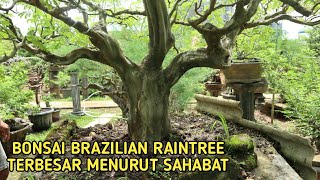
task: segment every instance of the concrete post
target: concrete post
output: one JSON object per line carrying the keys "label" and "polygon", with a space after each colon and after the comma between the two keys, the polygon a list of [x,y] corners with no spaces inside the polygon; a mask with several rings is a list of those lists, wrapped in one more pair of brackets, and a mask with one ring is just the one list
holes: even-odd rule
{"label": "concrete post", "polygon": [[253,121],[255,121],[254,114],[254,109],[255,111],[254,104],[254,93],[249,91],[244,91],[241,93],[239,93],[240,105],[240,106],[243,111],[243,118]]}
{"label": "concrete post", "polygon": [[239,96],[240,103],[240,107],[243,111],[243,116],[242,118],[253,121],[255,121],[254,114],[255,106],[254,97],[254,93],[257,88],[265,85],[265,83],[260,81],[261,82],[245,83],[228,83],[228,86],[232,87],[237,93],[238,98]]}
{"label": "concrete post", "polygon": [[80,92],[78,77],[78,73],[76,72],[72,72],[71,74],[70,72],[71,78],[71,93],[73,104],[73,110],[72,114],[78,115],[80,116],[85,114],[81,111]]}

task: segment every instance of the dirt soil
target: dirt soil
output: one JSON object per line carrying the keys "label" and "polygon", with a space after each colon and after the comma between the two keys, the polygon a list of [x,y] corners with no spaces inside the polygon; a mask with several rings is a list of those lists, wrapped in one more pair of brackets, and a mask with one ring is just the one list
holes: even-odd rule
{"label": "dirt soil", "polygon": [[[192,112],[191,114],[179,115],[171,115],[171,120],[173,133],[167,138],[162,141],[210,141],[223,140],[226,136],[221,122],[214,119],[214,117]],[[86,179],[118,179],[121,177],[129,177],[129,179],[140,179],[145,176],[147,179],[177,179],[177,178],[181,172],[173,172],[169,173],[160,171],[156,173],[150,173],[146,176],[146,173],[136,172],[98,172],[94,171],[70,172],[66,173],[62,172],[57,172],[29,173],[35,176],[35,179],[79,179],[77,180]],[[127,125],[126,121],[120,120],[113,124],[99,125],[87,128],[77,128],[73,131],[71,131],[71,141],[86,141],[90,142],[115,141],[122,142],[130,140],[127,134]],[[257,148],[261,148],[261,152],[271,146],[275,146],[275,144],[267,138],[254,131],[243,128],[231,123],[228,123],[228,128],[231,135],[235,134],[246,133],[255,138],[255,141]],[[69,152],[58,158],[71,158],[75,157],[83,159],[92,158],[102,158],[102,156],[96,155],[71,155]],[[250,172],[246,172],[243,170],[239,175],[239,179],[255,179],[255,175]],[[137,158],[136,155],[114,155],[109,157],[110,158]],[[50,137],[50,141],[54,141],[61,138],[61,134],[53,135]],[[143,155],[143,158],[148,158],[155,155]],[[167,157],[172,158],[172,155],[162,155],[164,159]],[[194,155],[184,155],[180,158],[184,158],[187,156],[196,156]],[[70,151],[70,147],[67,145],[66,152]],[[108,158],[108,154],[103,156],[103,158]],[[267,150],[265,153],[269,153]]]}

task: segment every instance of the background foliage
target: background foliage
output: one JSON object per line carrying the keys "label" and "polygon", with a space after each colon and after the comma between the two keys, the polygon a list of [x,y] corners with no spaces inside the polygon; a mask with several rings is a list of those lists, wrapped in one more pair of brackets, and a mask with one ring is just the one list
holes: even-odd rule
{"label": "background foliage", "polygon": [[27,84],[28,80],[26,64],[22,62],[16,62],[18,63],[13,63],[9,65],[5,65],[1,64],[0,67],[0,104],[4,107],[1,107],[0,112],[0,117],[4,119],[11,118],[15,116],[23,117],[26,112],[29,106],[28,104],[31,100],[33,96],[33,92],[28,89]]}
{"label": "background foliage", "polygon": [[284,97],[287,103],[288,107],[284,112],[288,117],[294,120],[298,123],[299,130],[305,135],[315,138],[320,138],[320,132],[320,75],[319,42],[320,32],[319,27],[309,29],[307,35],[294,40],[287,38],[285,32],[282,32],[280,28],[264,27],[248,30],[238,38],[236,49],[235,58],[244,59],[249,58],[258,58],[264,62],[264,73],[266,78],[268,79],[269,85],[275,93],[281,93]]}

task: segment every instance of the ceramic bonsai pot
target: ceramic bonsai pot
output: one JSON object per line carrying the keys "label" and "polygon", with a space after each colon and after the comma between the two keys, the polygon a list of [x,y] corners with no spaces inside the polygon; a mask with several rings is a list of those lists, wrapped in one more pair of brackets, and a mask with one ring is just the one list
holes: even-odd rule
{"label": "ceramic bonsai pot", "polygon": [[65,98],[71,97],[71,88],[61,88],[60,91],[60,93],[64,99]]}
{"label": "ceramic bonsai pot", "polygon": [[55,110],[52,108],[42,108],[40,112],[39,113],[33,114],[28,115],[28,117],[31,123],[33,123],[33,125],[32,127],[33,131],[37,132],[49,129],[51,127],[52,121],[52,112]]}
{"label": "ceramic bonsai pot", "polygon": [[211,96],[215,96],[215,97],[219,96],[220,93],[223,86],[223,84],[219,83],[205,83],[205,88],[206,86],[207,92],[208,90]]}
{"label": "ceramic bonsai pot", "polygon": [[250,83],[257,82],[262,80],[262,73],[263,71],[261,62],[243,62],[239,63],[232,63],[230,67],[226,69],[222,69],[222,72],[226,83],[234,83],[238,82],[245,83]]}
{"label": "ceramic bonsai pot", "polygon": [[60,113],[61,109],[57,108],[54,108],[54,111],[52,113],[52,121],[55,122],[59,121],[60,119]]}
{"label": "ceramic bonsai pot", "polygon": [[[12,152],[13,148],[12,146],[13,142],[22,142],[25,140],[27,133],[31,130],[32,124],[24,121],[24,120],[17,118],[13,119],[13,124],[12,121],[6,122],[9,126],[10,128],[10,137],[9,141],[5,142],[2,142],[2,144],[7,156],[12,156]],[[20,122],[15,121],[15,119],[18,119]]]}

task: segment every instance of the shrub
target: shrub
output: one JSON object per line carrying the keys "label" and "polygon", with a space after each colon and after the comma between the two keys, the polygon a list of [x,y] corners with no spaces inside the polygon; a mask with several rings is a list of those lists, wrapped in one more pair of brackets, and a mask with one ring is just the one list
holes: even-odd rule
{"label": "shrub", "polygon": [[3,107],[0,109],[0,113],[1,117],[5,119],[20,116],[18,117],[22,117],[26,113],[28,108],[28,104],[31,100],[33,96],[33,92],[28,89],[27,85],[28,79],[26,65],[22,62],[17,62],[6,66],[2,64],[0,66],[0,103]]}

